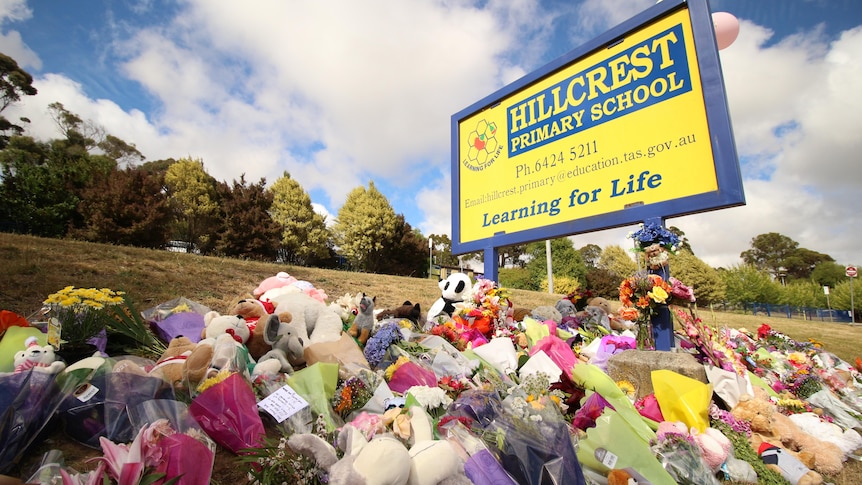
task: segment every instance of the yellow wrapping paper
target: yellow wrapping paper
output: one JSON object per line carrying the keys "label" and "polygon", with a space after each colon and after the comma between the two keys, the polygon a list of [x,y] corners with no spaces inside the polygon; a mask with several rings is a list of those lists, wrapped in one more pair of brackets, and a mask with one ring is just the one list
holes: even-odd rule
{"label": "yellow wrapping paper", "polygon": [[659,404],[664,420],[673,422],[681,421],[690,428],[694,427],[702,432],[709,426],[708,408],[712,397],[712,386],[669,370],[656,370],[651,373],[652,382],[655,396]]}

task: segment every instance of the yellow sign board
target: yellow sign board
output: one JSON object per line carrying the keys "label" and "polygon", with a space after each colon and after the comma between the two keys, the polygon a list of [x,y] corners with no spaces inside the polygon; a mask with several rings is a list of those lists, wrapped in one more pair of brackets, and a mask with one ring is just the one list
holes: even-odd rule
{"label": "yellow sign board", "polygon": [[603,49],[595,51],[501,99],[499,103],[457,120],[457,147],[453,147],[453,157],[458,156],[457,197],[453,197],[459,245],[509,234],[719,190],[713,151],[690,17],[687,9],[678,9]]}

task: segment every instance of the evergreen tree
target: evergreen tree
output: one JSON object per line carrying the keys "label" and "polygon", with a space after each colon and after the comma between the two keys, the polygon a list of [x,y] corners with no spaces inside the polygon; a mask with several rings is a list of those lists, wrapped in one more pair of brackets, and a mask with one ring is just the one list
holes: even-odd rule
{"label": "evergreen tree", "polygon": [[216,182],[204,169],[203,161],[199,159],[182,158],[168,167],[165,177],[165,183],[168,189],[168,193],[174,218],[174,224],[172,230],[175,239],[181,240],[192,246],[200,248],[201,252],[206,253],[212,249],[214,240],[211,228],[219,208],[216,196]]}
{"label": "evergreen tree", "polygon": [[[14,59],[0,52],[0,114],[10,105],[19,101],[22,95],[33,96],[37,94],[37,89],[32,85],[33,79],[31,75],[20,67]],[[5,116],[0,116],[0,149],[5,148],[12,135],[21,135],[25,132],[23,127],[10,121]],[[25,118],[21,118],[21,122],[30,122]]]}
{"label": "evergreen tree", "polygon": [[302,188],[299,183],[290,177],[289,173],[284,172],[282,176],[273,183],[269,190],[274,198],[270,211],[273,221],[282,227],[280,252],[283,260],[292,264],[305,265],[328,258],[330,254],[330,233],[326,226],[324,217],[313,210],[310,197]]}
{"label": "evergreen tree", "polygon": [[137,168],[128,168],[124,170],[116,170],[98,184],[92,186],[83,193],[78,208],[83,220],[82,227],[71,232],[72,237],[79,237],[89,241],[127,245],[151,248],[163,248],[170,237],[169,223],[172,216],[167,196],[163,189],[164,185],[164,172],[150,172]]}
{"label": "evergreen tree", "polygon": [[215,246],[216,251],[224,256],[244,258],[265,261],[275,261],[281,233],[281,229],[270,217],[269,212],[272,202],[272,194],[265,189],[266,182],[263,178],[256,184],[247,184],[243,174],[239,181],[235,180],[231,186],[225,183],[219,183],[218,188],[220,203],[220,215],[219,220],[221,228],[217,234]]}
{"label": "evergreen tree", "polygon": [[376,189],[373,182],[369,182],[368,188],[357,187],[349,193],[345,202],[339,211],[333,233],[336,244],[353,268],[363,271],[374,271],[381,263],[387,243],[394,235],[397,225],[397,216],[385,196]]}
{"label": "evergreen tree", "polygon": [[693,289],[698,305],[704,306],[725,301],[726,295],[725,283],[717,271],[689,251],[680,249],[677,253],[669,257],[670,275]]}
{"label": "evergreen tree", "polygon": [[[581,253],[575,249],[569,237],[551,239],[551,257],[553,276],[564,276],[579,281],[585,281],[587,270],[581,257]],[[547,281],[547,274],[546,241],[537,241],[527,244],[527,250],[532,259],[527,263],[526,267],[534,284],[534,290],[541,290],[543,280]]]}
{"label": "evergreen tree", "polygon": [[407,222],[402,214],[397,214],[395,230],[387,245],[384,249],[386,256],[380,259],[379,265],[374,268],[374,272],[403,276],[426,277],[428,270],[425,257],[425,250],[427,246],[426,239]]}
{"label": "evergreen tree", "polygon": [[601,247],[595,244],[588,244],[579,249],[580,253],[581,251],[582,258],[585,264],[588,268],[596,268],[600,259],[602,251]]}
{"label": "evergreen tree", "polygon": [[617,278],[619,282],[633,275],[638,269],[637,263],[630,257],[628,252],[619,245],[611,245],[604,248],[599,259],[598,268],[605,270]]}
{"label": "evergreen tree", "polygon": [[780,290],[780,284],[775,282],[767,271],[759,269],[752,265],[744,264],[734,266],[720,273],[725,283],[727,299],[729,302],[738,304],[765,303],[775,304],[779,302]]}

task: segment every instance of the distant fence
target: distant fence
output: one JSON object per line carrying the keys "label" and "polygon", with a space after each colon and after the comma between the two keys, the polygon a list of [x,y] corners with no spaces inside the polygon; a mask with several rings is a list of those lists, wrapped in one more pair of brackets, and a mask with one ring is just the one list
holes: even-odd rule
{"label": "distant fence", "polygon": [[762,303],[745,303],[740,305],[722,304],[713,304],[714,310],[729,311],[740,311],[743,313],[750,313],[754,315],[763,314],[770,317],[782,317],[816,321],[840,323],[851,323],[851,312],[847,310],[824,309],[820,308]]}

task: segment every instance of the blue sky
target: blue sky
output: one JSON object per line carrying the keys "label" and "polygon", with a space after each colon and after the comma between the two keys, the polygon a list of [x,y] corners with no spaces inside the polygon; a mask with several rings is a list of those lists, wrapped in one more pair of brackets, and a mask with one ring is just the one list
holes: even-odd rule
{"label": "blue sky", "polygon": [[[426,234],[451,232],[450,116],[653,5],[653,1],[629,0],[341,1],[314,2],[189,0],[180,3],[155,0],[83,2],[0,0],[0,49],[32,74],[39,94],[6,111],[9,115],[30,117],[33,137],[58,137],[45,108],[54,101],[138,147],[148,160],[189,156],[202,159],[208,171],[219,180],[266,178],[270,184],[286,170],[309,192],[318,210],[333,220],[349,191],[372,180],[409,223]],[[860,264],[862,181],[862,94],[862,4],[855,0],[711,0],[711,10],[733,13],[741,22],[737,41],[720,53],[746,198],[746,206],[667,220],[685,231],[697,255],[713,266],[732,266],[757,234],[779,232],[799,242],[801,246],[833,256],[841,264]],[[634,226],[574,236],[575,245],[630,245],[625,236]]]}

